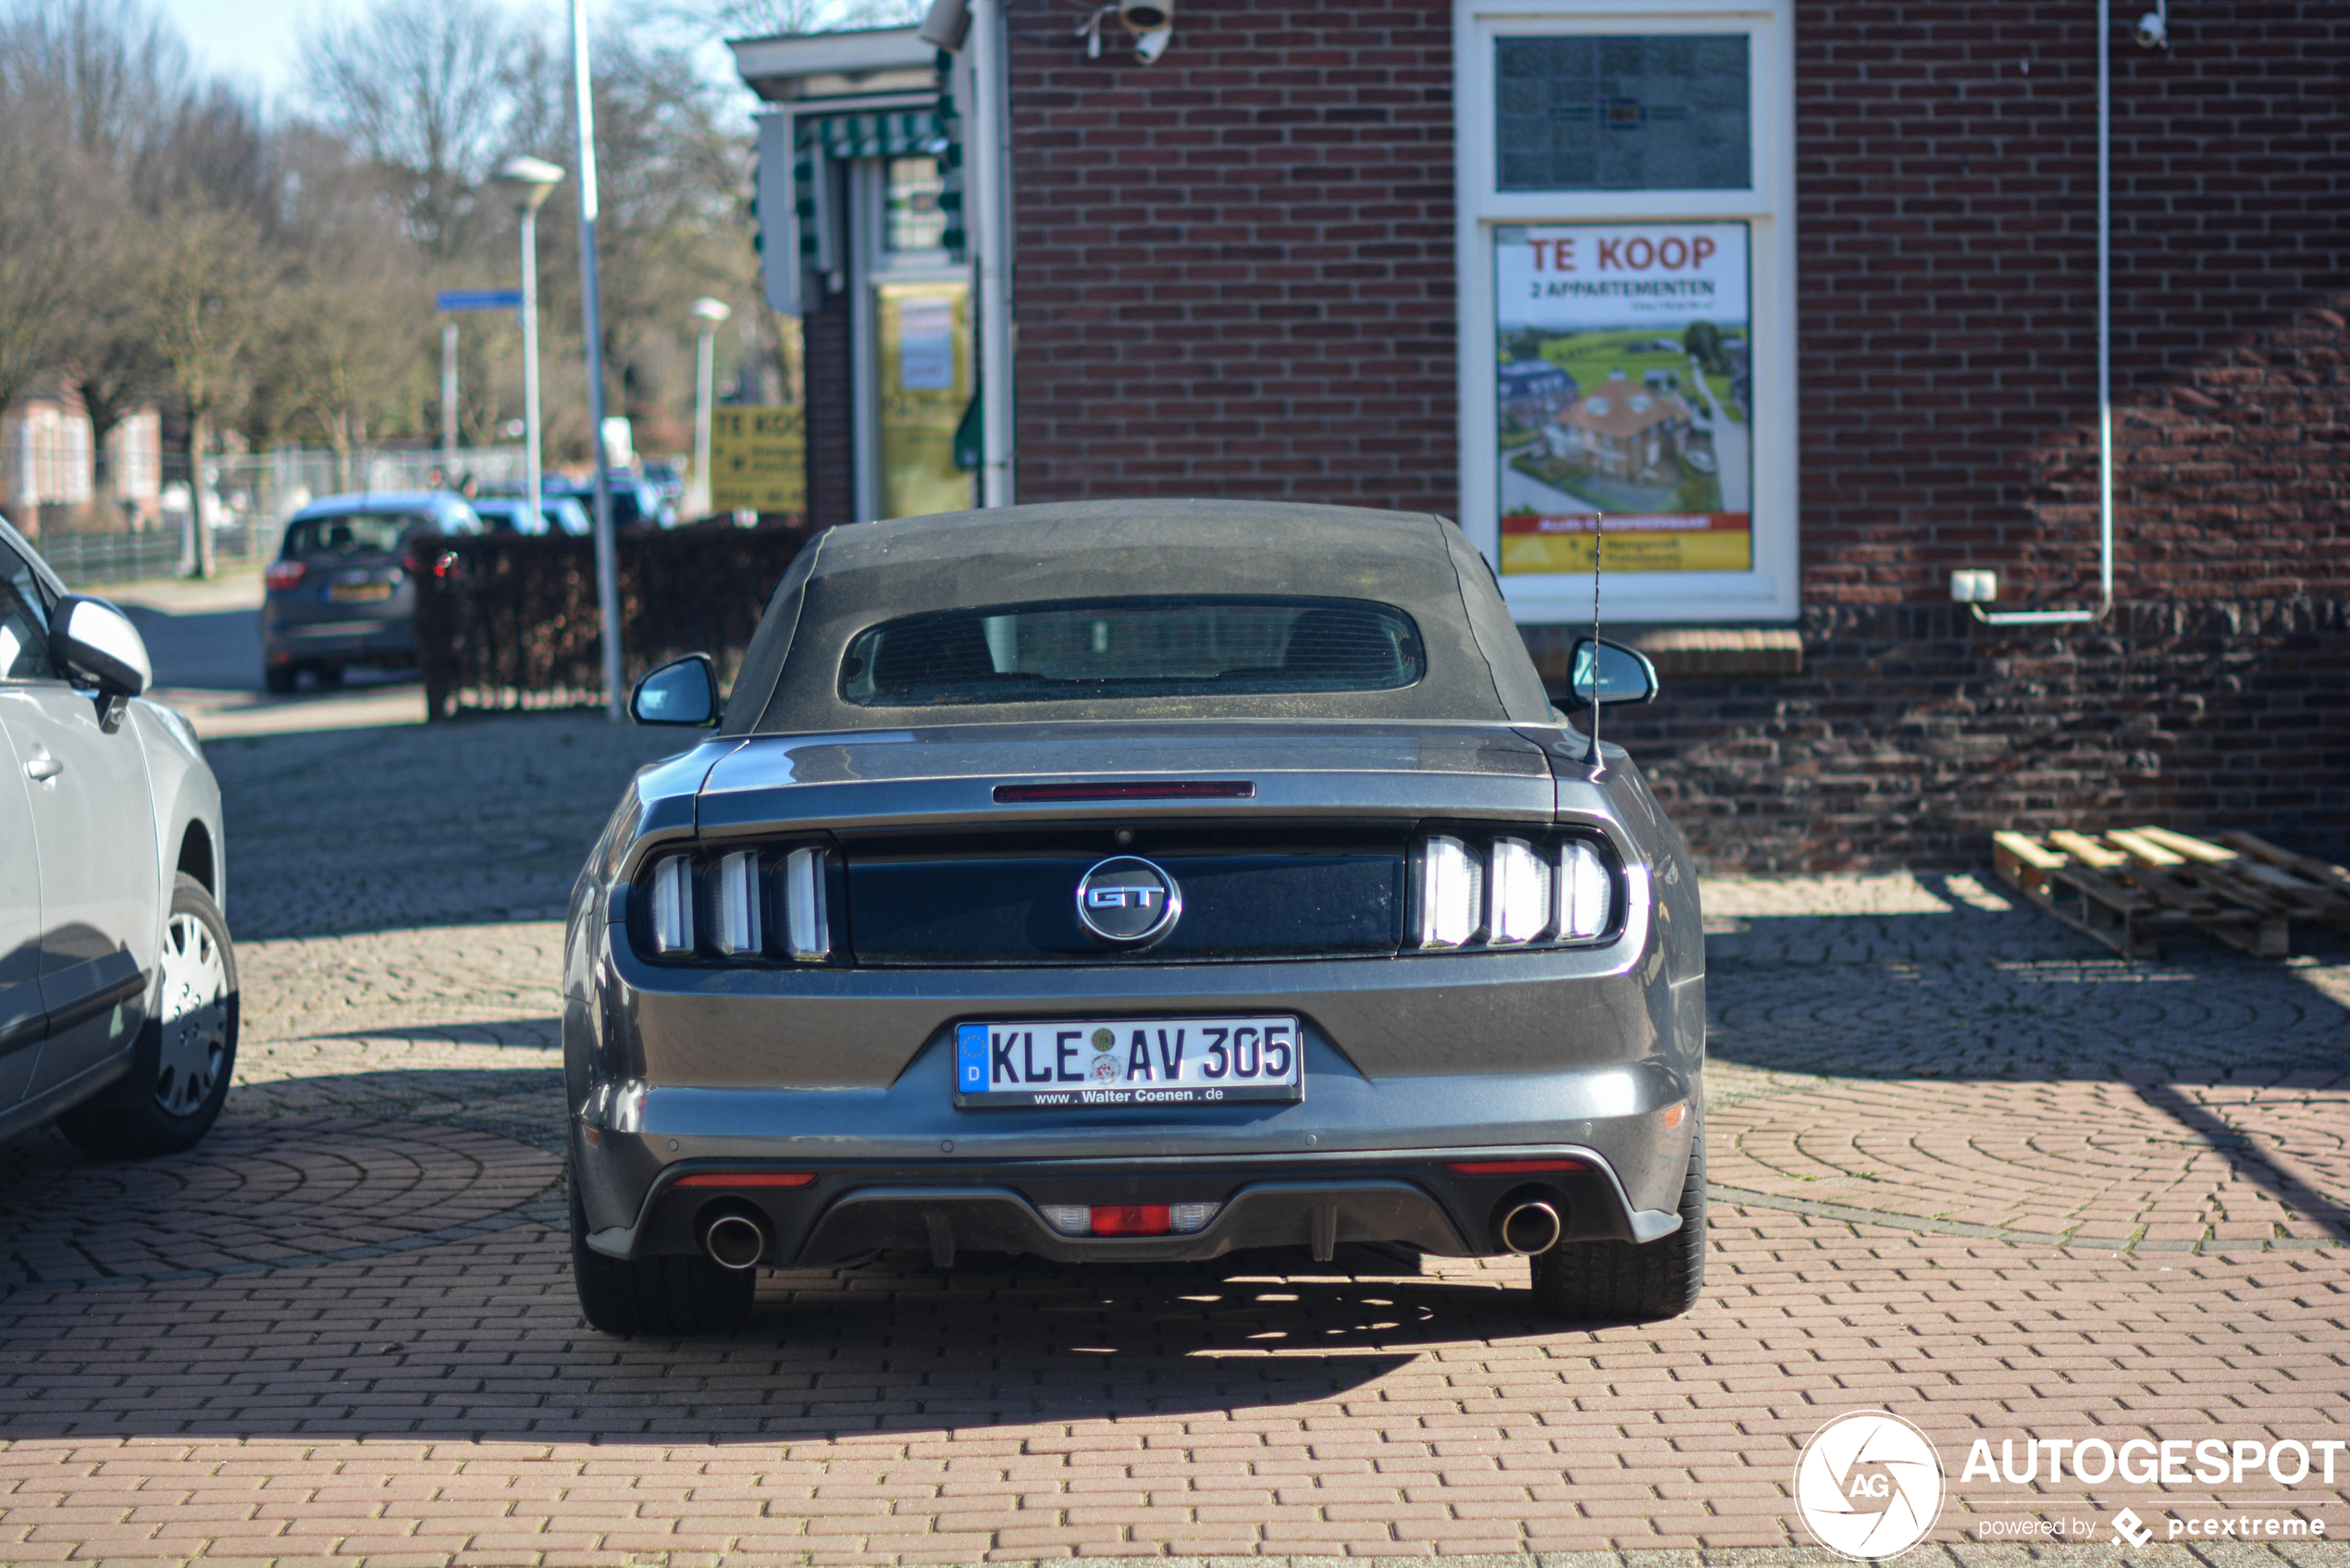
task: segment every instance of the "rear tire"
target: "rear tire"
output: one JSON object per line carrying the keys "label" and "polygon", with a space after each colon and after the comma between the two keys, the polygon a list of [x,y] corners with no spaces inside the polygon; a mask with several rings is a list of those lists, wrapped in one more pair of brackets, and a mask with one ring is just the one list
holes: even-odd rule
{"label": "rear tire", "polygon": [[233,1074],[238,1031],[238,989],[233,950],[224,918],[201,883],[182,872],[177,874],[150,1014],[138,1035],[130,1073],[105,1092],[59,1117],[59,1130],[87,1153],[103,1157],[131,1157],[185,1151],[200,1141],[220,1114]]}
{"label": "rear tire", "polygon": [[313,673],[316,686],[322,690],[339,689],[343,684],[344,671],[342,666],[330,664],[315,667]]}
{"label": "rear tire", "polygon": [[575,1170],[568,1178],[572,1266],[575,1290],[586,1322],[600,1331],[625,1338],[644,1335],[665,1338],[727,1332],[739,1328],[752,1314],[756,1269],[728,1270],[700,1255],[612,1259],[586,1243],[587,1226]]}
{"label": "rear tire", "polygon": [[288,695],[296,691],[299,671],[291,664],[266,666],[264,678],[266,691],[275,695]]}
{"label": "rear tire", "polygon": [[1533,1306],[1540,1316],[1579,1322],[1654,1320],[1678,1315],[1695,1304],[1702,1290],[1707,1243],[1704,1143],[1701,1122],[1691,1154],[1679,1206],[1681,1228],[1656,1241],[1639,1243],[1614,1240],[1563,1243],[1531,1258]]}

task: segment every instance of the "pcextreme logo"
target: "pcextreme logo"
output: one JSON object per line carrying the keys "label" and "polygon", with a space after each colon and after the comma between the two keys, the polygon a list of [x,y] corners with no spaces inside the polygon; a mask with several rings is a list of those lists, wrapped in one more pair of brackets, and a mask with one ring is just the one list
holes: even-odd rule
{"label": "pcextreme logo", "polygon": [[1937,1451],[1922,1431],[1905,1420],[1882,1411],[1855,1411],[1834,1418],[1817,1430],[1804,1447],[1796,1467],[1794,1491],[1799,1512],[1814,1538],[1830,1550],[1853,1561],[1884,1560],[1905,1551],[1925,1537],[1939,1517],[1945,1496],[1945,1475]]}

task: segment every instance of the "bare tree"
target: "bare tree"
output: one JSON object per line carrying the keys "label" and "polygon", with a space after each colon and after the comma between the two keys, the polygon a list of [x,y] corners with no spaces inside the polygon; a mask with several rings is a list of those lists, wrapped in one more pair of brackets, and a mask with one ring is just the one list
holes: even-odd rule
{"label": "bare tree", "polygon": [[435,259],[446,259],[463,250],[476,188],[506,140],[507,98],[505,61],[513,43],[513,29],[497,8],[460,0],[377,0],[363,16],[318,24],[304,34],[301,53],[311,102],[324,122],[379,169],[404,212],[411,236]]}
{"label": "bare tree", "polygon": [[402,237],[398,219],[374,192],[342,143],[315,128],[291,127],[277,134],[278,241],[286,258],[279,284],[267,300],[254,346],[256,403],[277,432],[322,438],[336,454],[338,488],[352,488],[354,450],[372,436],[415,423],[420,328],[431,319],[423,270]]}
{"label": "bare tree", "polygon": [[167,214],[147,224],[142,240],[149,265],[141,297],[149,339],[185,404],[188,416],[187,456],[197,572],[211,574],[211,524],[203,465],[216,417],[233,409],[245,389],[249,350],[263,321],[263,304],[271,292],[273,267],[256,224],[248,215],[231,208],[210,207]]}
{"label": "bare tree", "polygon": [[36,88],[0,84],[0,408],[16,400],[35,378],[53,369],[62,350],[64,320],[80,266],[88,214],[80,203],[83,160],[72,143],[54,96]]}
{"label": "bare tree", "polygon": [[697,42],[715,34],[731,37],[775,36],[906,24],[921,21],[926,8],[924,0],[719,0],[714,4],[695,4],[690,0],[649,0],[631,13],[636,19],[672,28]]}
{"label": "bare tree", "polygon": [[0,14],[0,33],[7,44],[0,59],[0,78],[40,82],[53,94],[80,149],[104,167],[126,167],[141,159],[169,134],[178,108],[189,94],[190,68],[187,48],[168,24],[142,0],[14,0]]}

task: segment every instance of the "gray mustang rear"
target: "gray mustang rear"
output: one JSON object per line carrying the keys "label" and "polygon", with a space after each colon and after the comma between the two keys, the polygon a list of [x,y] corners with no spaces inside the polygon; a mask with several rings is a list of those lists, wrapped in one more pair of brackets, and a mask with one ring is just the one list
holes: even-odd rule
{"label": "gray mustang rear", "polygon": [[[689,1333],[742,1320],[757,1267],[815,1267],[884,1249],[1021,1252],[1070,1262],[1207,1259],[1234,1249],[1379,1242],[1441,1255],[1530,1254],[1536,1308],[1566,1318],[1664,1316],[1693,1302],[1703,1268],[1702,948],[1695,878],[1681,841],[1621,750],[1591,747],[1550,703],[1482,557],[1442,518],[1273,504],[1124,502],[1006,509],[842,527],[819,535],[775,589],[721,716],[706,660],[656,670],[633,699],[641,721],[718,724],[713,737],[634,780],[575,890],[564,976],[575,1273],[588,1320],[610,1332]],[[1635,654],[1587,644],[1577,667],[1638,698],[1653,687]]]}

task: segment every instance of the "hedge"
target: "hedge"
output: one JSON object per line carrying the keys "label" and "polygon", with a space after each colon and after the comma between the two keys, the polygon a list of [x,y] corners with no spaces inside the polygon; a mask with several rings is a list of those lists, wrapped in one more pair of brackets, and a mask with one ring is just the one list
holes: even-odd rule
{"label": "hedge", "polygon": [[[412,545],[410,566],[417,586],[414,636],[430,719],[463,711],[600,706],[605,701],[593,540],[578,537],[501,535],[427,537]],[[809,537],[804,527],[764,525],[750,529],[723,526],[623,534],[616,541],[625,681],[632,683],[653,666],[687,652],[708,652],[729,679],[773,587]]]}

